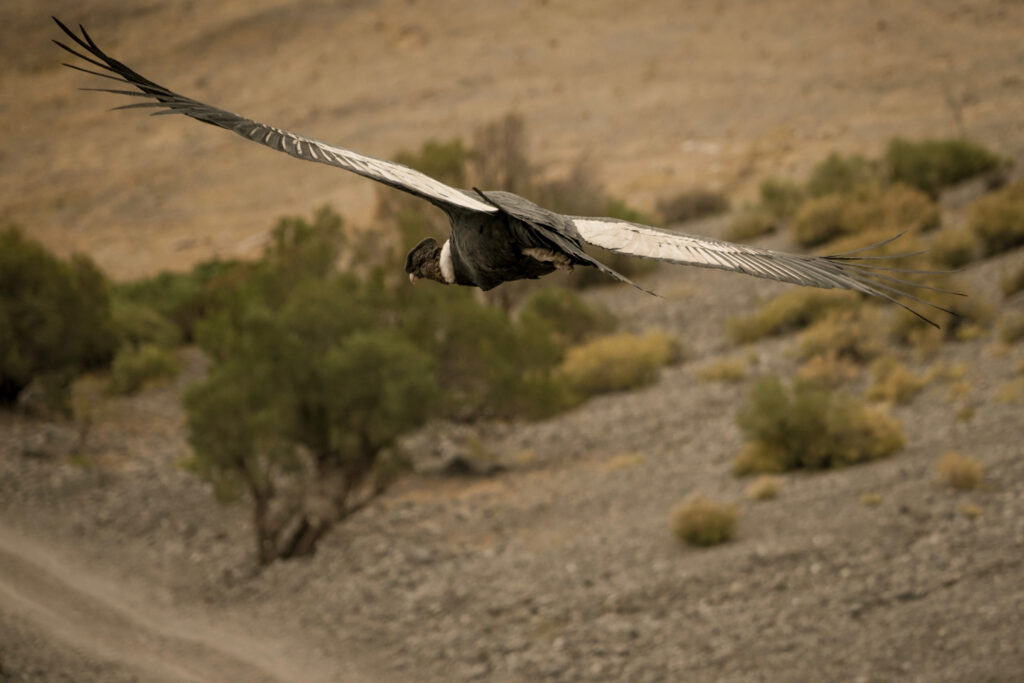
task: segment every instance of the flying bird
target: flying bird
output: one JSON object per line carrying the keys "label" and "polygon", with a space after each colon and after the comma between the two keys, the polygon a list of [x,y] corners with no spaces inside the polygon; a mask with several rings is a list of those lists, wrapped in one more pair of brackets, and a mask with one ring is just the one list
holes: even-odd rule
{"label": "flying bird", "polygon": [[931,324],[938,325],[903,302],[901,298],[950,312],[907,291],[911,287],[946,292],[896,276],[920,272],[877,265],[879,260],[903,257],[862,255],[895,239],[846,253],[827,256],[792,254],[661,229],[614,218],[572,216],[555,213],[511,192],[457,189],[406,166],[370,157],[243,117],[178,94],[148,79],[102,51],[80,24],[80,37],[54,16],[54,20],[79,49],[56,40],[55,44],[102,71],[65,63],[67,67],[119,82],[119,88],[81,88],[143,99],[114,109],[156,108],[152,115],[180,114],[236,133],[245,138],[302,159],[338,167],[420,197],[444,211],[450,220],[450,236],[443,244],[428,236],[408,253],[404,268],[410,280],[425,279],[488,290],[508,281],[541,277],[559,269],[570,270],[575,266],[591,266],[611,277],[648,291],[587,253],[584,243],[622,254],[684,265],[721,269],[804,286],[854,290],[894,302]]}

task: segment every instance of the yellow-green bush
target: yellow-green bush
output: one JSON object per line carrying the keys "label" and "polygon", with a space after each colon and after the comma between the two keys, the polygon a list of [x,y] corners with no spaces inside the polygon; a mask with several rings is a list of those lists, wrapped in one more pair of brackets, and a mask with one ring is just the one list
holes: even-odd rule
{"label": "yellow-green bush", "polygon": [[1000,339],[1007,344],[1014,344],[1024,339],[1024,314],[1012,311],[1005,314],[1002,319],[1000,326]]}
{"label": "yellow-green bush", "polygon": [[899,423],[877,408],[868,406],[850,396],[799,383],[788,389],[777,377],[765,377],[754,384],[737,416],[737,422],[748,441],[732,467],[736,473],[777,472],[800,468],[826,468],[859,463],[887,456],[902,448],[904,441]]}
{"label": "yellow-green bush", "polygon": [[992,255],[1004,252],[1024,245],[1024,180],[1020,180],[991,195],[981,198],[971,206],[968,215],[968,226],[979,238],[985,255]]}
{"label": "yellow-green bush", "polygon": [[974,235],[971,231],[964,229],[951,229],[939,233],[930,242],[928,248],[928,255],[931,262],[940,267],[954,269],[963,267],[974,260],[977,249],[977,243]]}
{"label": "yellow-green bush", "polygon": [[[904,231],[915,233],[931,230],[938,227],[940,215],[936,204],[922,193],[903,184],[883,187],[864,187],[854,192],[828,194],[809,200],[802,205],[794,218],[792,227],[794,240],[804,247],[818,246],[845,237],[869,235],[869,238],[860,237],[860,242],[870,244],[878,233],[884,234],[882,239]],[[829,252],[841,252],[847,249],[830,246]]]}
{"label": "yellow-green bush", "polygon": [[927,383],[926,379],[913,374],[907,367],[891,356],[886,356],[878,359],[872,366],[872,384],[868,391],[868,397],[873,400],[883,400],[898,404],[908,404],[922,390]]}
{"label": "yellow-green bush", "polygon": [[855,309],[842,309],[829,311],[820,319],[800,333],[798,341],[799,357],[806,359],[823,354],[834,354],[839,358],[846,359],[856,364],[866,362],[879,354],[883,347],[879,332],[879,314],[877,309],[863,306]]}
{"label": "yellow-green bush", "polygon": [[656,207],[666,223],[670,224],[683,222],[706,216],[723,213],[729,210],[729,200],[725,195],[705,189],[700,188],[681,193],[671,198],[659,200]]}
{"label": "yellow-green bush", "polygon": [[797,381],[826,388],[832,388],[854,380],[859,376],[861,368],[857,363],[832,351],[828,351],[813,356],[798,368],[796,374]]}
{"label": "yellow-green bush", "polygon": [[792,235],[795,242],[805,248],[824,244],[850,233],[851,229],[846,219],[849,200],[844,194],[830,194],[806,200],[800,207],[794,216],[792,224]]}
{"label": "yellow-green bush", "polygon": [[940,481],[958,490],[972,490],[976,488],[982,479],[984,468],[982,463],[975,459],[957,452],[952,451],[944,454],[937,464],[937,470]]}
{"label": "yellow-green bush", "polygon": [[1000,287],[1004,296],[1009,297],[1019,292],[1024,291],[1024,264],[1014,270],[1004,273],[1000,280]]}
{"label": "yellow-green bush", "polygon": [[110,391],[119,394],[131,394],[136,392],[149,382],[176,377],[180,367],[180,362],[176,352],[152,343],[147,343],[140,346],[125,346],[119,351],[111,365],[110,376]]}
{"label": "yellow-green bush", "polygon": [[877,184],[879,177],[877,165],[859,155],[843,156],[833,151],[827,158],[817,164],[811,172],[806,185],[807,192],[812,196],[822,196],[835,193],[847,194],[865,186]]}
{"label": "yellow-green bush", "polygon": [[727,330],[730,337],[738,343],[747,343],[771,336],[776,336],[801,329],[822,318],[830,310],[851,308],[859,305],[859,296],[853,292],[845,291],[800,288],[787,291],[773,298],[757,311],[751,314],[730,319],[727,323]]}
{"label": "yellow-green bush", "polygon": [[760,206],[776,221],[790,219],[804,199],[805,194],[803,188],[795,182],[773,178],[769,178],[761,182],[759,189]]}
{"label": "yellow-green bush", "polygon": [[890,318],[889,331],[890,337],[902,343],[920,348],[928,346],[928,340],[933,340],[937,342],[964,339],[965,332],[985,330],[991,327],[995,316],[994,308],[978,294],[956,280],[942,283],[942,286],[958,292],[965,292],[967,296],[935,292],[927,295],[927,300],[954,312],[955,316],[936,309],[923,309],[922,312],[939,325],[942,330],[937,330],[916,316],[903,311],[898,311]]}
{"label": "yellow-green bush", "polygon": [[884,160],[889,180],[914,186],[934,198],[942,188],[998,168],[1004,163],[1001,159],[980,145],[964,139],[939,139],[914,142],[896,138],[889,143]]}
{"label": "yellow-green bush", "polygon": [[695,375],[698,380],[706,382],[737,382],[743,380],[747,373],[747,361],[741,357],[730,357],[709,362],[696,369]]}
{"label": "yellow-green bush", "polygon": [[584,301],[579,295],[570,290],[557,287],[546,287],[535,292],[528,297],[520,313],[519,320],[521,325],[529,329],[544,328],[554,334],[562,344],[567,345],[580,343],[597,334],[609,332],[615,328],[616,320],[608,310],[597,304]]}
{"label": "yellow-green bush", "polygon": [[674,507],[671,512],[670,526],[675,535],[690,545],[705,546],[715,545],[730,540],[733,536],[739,516],[739,509],[737,505],[729,503],[720,503],[709,499],[699,494],[695,494]]}
{"label": "yellow-green bush", "polygon": [[678,350],[675,341],[662,331],[650,331],[642,336],[626,333],[608,335],[569,349],[560,368],[560,374],[572,390],[584,395],[591,395],[635,388],[651,382],[655,379],[659,368],[675,360]]}
{"label": "yellow-green bush", "polygon": [[749,241],[775,231],[777,227],[776,219],[764,209],[757,207],[747,207],[736,213],[732,218],[726,232],[726,239],[741,242]]}
{"label": "yellow-green bush", "polygon": [[746,489],[746,493],[747,497],[753,500],[766,500],[775,499],[778,495],[783,481],[780,477],[768,474],[764,474],[757,477]]}

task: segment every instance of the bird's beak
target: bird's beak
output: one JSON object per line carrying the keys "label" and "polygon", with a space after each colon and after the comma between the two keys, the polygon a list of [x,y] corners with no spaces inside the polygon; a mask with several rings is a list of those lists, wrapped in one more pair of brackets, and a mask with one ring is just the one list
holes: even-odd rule
{"label": "bird's beak", "polygon": [[410,283],[414,283],[417,279],[416,275],[413,273],[409,273],[409,279]]}

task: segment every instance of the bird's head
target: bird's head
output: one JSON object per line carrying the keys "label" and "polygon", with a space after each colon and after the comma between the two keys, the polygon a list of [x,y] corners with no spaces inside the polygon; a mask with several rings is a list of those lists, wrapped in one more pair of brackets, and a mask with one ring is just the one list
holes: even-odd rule
{"label": "bird's head", "polygon": [[410,282],[414,282],[418,279],[429,279],[446,284],[440,265],[441,247],[435,238],[429,236],[420,242],[407,254],[405,270],[409,276]]}

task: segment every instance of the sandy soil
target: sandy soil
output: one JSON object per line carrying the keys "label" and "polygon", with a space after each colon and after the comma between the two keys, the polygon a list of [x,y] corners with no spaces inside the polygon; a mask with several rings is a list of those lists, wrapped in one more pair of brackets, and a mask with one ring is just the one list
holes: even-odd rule
{"label": "sandy soil", "polygon": [[[741,440],[732,416],[748,385],[700,384],[693,371],[702,362],[735,353],[723,336],[723,322],[783,288],[721,273],[664,268],[644,283],[667,295],[660,300],[615,287],[591,293],[636,330],[658,325],[683,339],[690,358],[645,390],[601,398],[559,418],[532,424],[486,425],[474,433],[507,471],[488,478],[410,477],[326,539],[316,557],[254,572],[246,509],[218,507],[202,484],[174,464],[188,452],[179,395],[204,369],[195,350],[185,350],[185,372],[176,382],[130,399],[110,399],[97,414],[84,461],[67,458],[75,429],[0,413],[0,681],[579,681],[1014,681],[1024,669],[1024,457],[1020,400],[997,398],[1022,361],[1021,348],[1001,349],[991,335],[946,347],[933,359],[904,358],[918,372],[938,364],[968,363],[967,397],[953,401],[948,384],[935,382],[909,407],[896,408],[909,445],[891,460],[835,472],[787,476],[778,501],[744,503],[738,539],[707,552],[682,548],[666,530],[668,511],[691,491],[741,501],[746,484],[728,471]],[[613,2],[453,3],[275,1],[123,3],[61,1],[0,6],[0,120],[12,141],[0,153],[0,214],[60,250],[83,249],[121,278],[185,265],[213,254],[250,253],[278,214],[306,212],[325,201],[367,224],[375,193],[364,180],[311,164],[304,165],[193,122],[103,111],[114,103],[73,88],[89,80],[61,69],[47,13],[86,23],[96,39],[141,71],[198,98],[368,153],[386,156],[431,137],[457,135],[512,109],[527,115],[532,153],[553,174],[588,151],[610,189],[639,206],[699,183],[745,196],[762,173],[799,173],[829,149],[877,151],[891,135],[947,135],[957,131],[946,93],[961,103],[965,126],[978,139],[1019,158],[1024,147],[1023,4],[1012,2],[743,3],[646,3],[627,12]],[[983,489],[957,494],[935,483],[935,461],[950,448],[970,453],[987,467]],[[972,292],[1003,309],[1024,307],[1020,296],[1003,302],[995,292],[1000,274],[1024,259],[1018,252],[968,269]],[[744,349],[762,372],[793,373],[792,338]],[[955,422],[954,405],[965,400],[977,409],[971,421]],[[959,220],[958,206],[946,205],[946,226]],[[967,502],[981,509],[976,519],[957,512]],[[878,494],[879,505],[863,505],[861,494]],[[720,234],[713,221],[693,230]]]}

